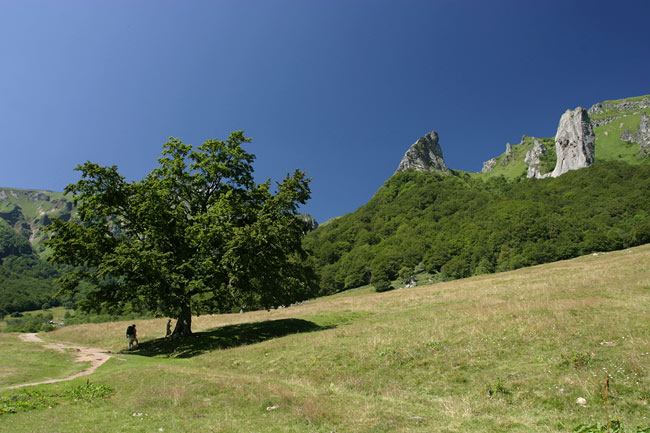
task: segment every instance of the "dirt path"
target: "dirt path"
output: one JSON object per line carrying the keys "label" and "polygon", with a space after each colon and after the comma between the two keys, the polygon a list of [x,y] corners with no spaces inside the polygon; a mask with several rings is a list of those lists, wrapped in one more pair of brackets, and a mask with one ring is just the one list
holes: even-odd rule
{"label": "dirt path", "polygon": [[[90,362],[91,366],[83,371],[67,377],[59,379],[52,379],[44,381],[17,385],[5,388],[3,389],[14,389],[24,387],[72,380],[82,376],[88,375],[92,373],[100,366],[106,362],[111,356],[110,352],[102,349],[56,343],[44,344],[44,348],[63,352],[70,349],[78,352],[75,362]],[[34,333],[19,334],[19,338],[24,342],[44,343],[44,341]]]}

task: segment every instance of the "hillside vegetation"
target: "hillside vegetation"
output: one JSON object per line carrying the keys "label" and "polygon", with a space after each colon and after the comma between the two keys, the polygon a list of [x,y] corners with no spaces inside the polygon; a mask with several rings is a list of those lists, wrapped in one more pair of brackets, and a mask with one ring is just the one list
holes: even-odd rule
{"label": "hillside vegetation", "polygon": [[452,171],[451,175],[420,172],[400,172],[388,180],[368,203],[356,211],[323,225],[307,236],[305,243],[316,257],[320,272],[322,293],[331,293],[371,283],[386,287],[389,281],[427,271],[441,281],[561,260],[596,251],[608,251],[650,242],[650,204],[646,192],[649,186],[650,161],[640,143],[626,139],[641,140],[636,133],[642,113],[650,113],[650,95],[596,103],[589,111],[595,134],[595,164],[591,167],[571,172],[554,179],[527,179],[526,155],[538,140],[547,152],[541,156],[540,173],[550,173],[556,165],[555,139],[523,136],[520,143],[506,148],[506,152],[490,161],[489,170],[483,173]]}
{"label": "hillside vegetation", "polygon": [[369,202],[358,210],[319,228],[307,236],[305,243],[316,257],[321,270],[321,286],[326,293],[359,286],[380,279],[395,280],[404,268],[411,273],[426,270],[444,280],[507,270],[574,257],[598,251],[609,251],[650,242],[650,201],[646,198],[650,186],[650,164],[633,165],[617,162],[596,162],[592,167],[571,172],[554,179],[518,179],[511,182],[500,176],[485,181],[460,173],[448,176],[418,172],[401,172],[386,182]]}
{"label": "hillside vegetation", "polygon": [[59,301],[51,299],[54,292],[53,281],[59,274],[55,268],[42,260],[34,253],[28,240],[15,231],[4,220],[0,219],[0,318],[6,314],[22,311],[39,309],[43,306],[49,306]]}
{"label": "hillside vegetation", "polygon": [[45,249],[42,243],[44,236],[44,228],[51,223],[52,218],[70,219],[73,209],[72,202],[65,197],[63,193],[5,188],[0,188],[0,318],[7,314],[28,310],[34,310],[60,304],[66,300],[53,298],[55,294],[54,279],[59,276],[59,270],[42,259]]}
{"label": "hillside vegetation", "polygon": [[535,140],[539,140],[545,147],[546,153],[541,164],[541,173],[547,173],[552,172],[556,164],[556,158],[554,138],[541,138],[531,137],[524,135],[519,143],[511,147],[511,151],[503,154],[495,158],[496,164],[493,169],[485,173],[479,173],[475,174],[476,178],[489,178],[502,176],[508,179],[524,178],[527,172],[528,165],[525,161],[526,153],[533,149]]}
{"label": "hillside vegetation", "polygon": [[[69,390],[86,383],[86,379],[35,388],[50,406],[0,416],[0,432],[24,433],[62,431],[141,432],[366,432],[568,432],[580,425],[605,425],[618,420],[626,433],[649,426],[650,334],[645,318],[650,307],[650,244],[637,248],[589,256],[513,271],[378,294],[368,289],[357,289],[285,309],[240,314],[196,317],[193,322],[199,334],[193,339],[177,343],[157,340],[164,332],[165,319],[136,321],[142,345],[138,352],[117,354],[89,378],[91,385],[111,387],[113,395],[90,402],[62,400]],[[125,348],[124,329],[129,322],[68,327],[44,335],[49,341],[63,341],[120,351]],[[58,364],[34,353],[32,346],[27,345],[22,363],[2,372],[2,386],[44,378],[31,361]],[[0,398],[22,398],[19,391],[3,391]],[[15,351],[22,347],[8,339]],[[585,406],[575,402],[584,397]]]}

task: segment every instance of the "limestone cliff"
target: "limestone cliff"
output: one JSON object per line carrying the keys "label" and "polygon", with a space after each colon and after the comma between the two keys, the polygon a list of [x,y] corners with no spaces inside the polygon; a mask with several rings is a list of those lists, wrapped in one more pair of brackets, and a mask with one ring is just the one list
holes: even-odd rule
{"label": "limestone cliff", "polygon": [[430,172],[436,172],[445,174],[449,174],[451,171],[447,166],[443,158],[441,147],[440,148],[438,134],[435,130],[418,139],[408,150],[407,150],[398,167],[395,173],[410,170]]}
{"label": "limestone cliff", "polygon": [[583,107],[579,107],[574,110],[567,110],[561,118],[555,138],[555,145],[557,158],[557,162],[555,168],[551,174],[551,177],[557,177],[569,171],[584,168],[593,164],[595,151],[595,135],[587,111]]}

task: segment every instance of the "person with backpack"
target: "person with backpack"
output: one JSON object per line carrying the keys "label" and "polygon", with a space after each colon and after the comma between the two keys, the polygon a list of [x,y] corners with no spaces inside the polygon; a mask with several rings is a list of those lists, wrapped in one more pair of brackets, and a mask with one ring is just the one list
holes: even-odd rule
{"label": "person with backpack", "polygon": [[170,338],[171,334],[172,334],[171,327],[171,319],[169,319],[166,326],[166,339]]}
{"label": "person with backpack", "polygon": [[135,342],[135,347],[137,348],[139,343],[137,339],[137,335],[136,326],[137,325],[133,324],[129,326],[128,325],[126,332],[126,337],[129,341],[129,350],[131,350],[134,340]]}

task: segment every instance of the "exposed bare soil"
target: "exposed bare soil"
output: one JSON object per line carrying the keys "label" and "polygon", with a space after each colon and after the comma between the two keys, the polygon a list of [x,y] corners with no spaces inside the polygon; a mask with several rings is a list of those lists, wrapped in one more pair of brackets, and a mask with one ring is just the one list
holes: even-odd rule
{"label": "exposed bare soil", "polygon": [[44,343],[44,348],[64,352],[68,350],[72,350],[77,352],[75,362],[90,362],[90,367],[78,373],[64,378],[56,379],[50,379],[44,381],[15,385],[4,389],[14,389],[23,387],[67,381],[75,379],[79,377],[91,374],[100,366],[104,364],[111,356],[110,352],[103,349],[58,343],[50,343],[46,344],[36,333],[25,333],[18,336],[23,342],[32,343]]}

